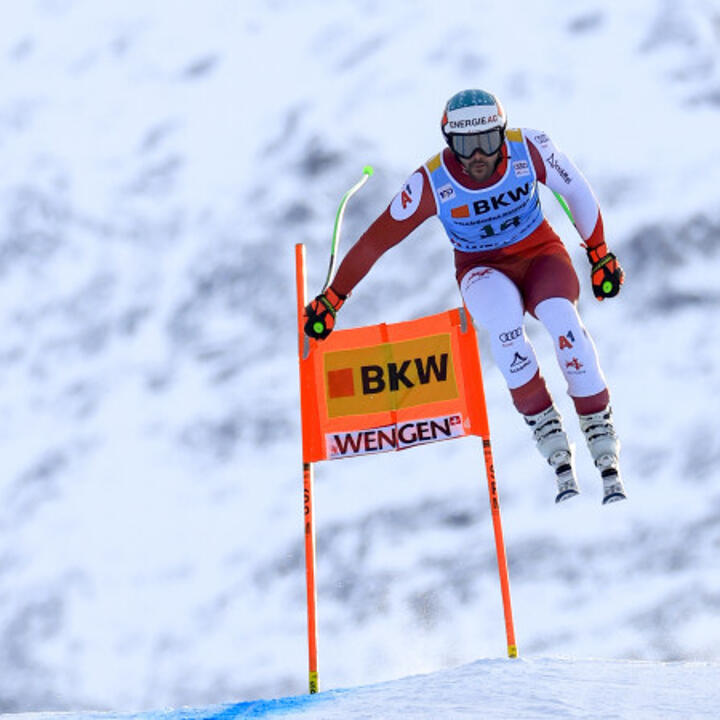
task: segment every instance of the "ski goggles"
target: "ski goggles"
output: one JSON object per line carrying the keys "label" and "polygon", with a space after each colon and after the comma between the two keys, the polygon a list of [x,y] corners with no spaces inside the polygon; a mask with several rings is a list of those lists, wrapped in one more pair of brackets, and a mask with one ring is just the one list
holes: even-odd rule
{"label": "ski goggles", "polygon": [[504,140],[504,130],[501,128],[495,128],[481,133],[469,134],[453,134],[449,135],[449,144],[452,150],[458,155],[463,158],[468,159],[478,150],[483,154],[488,156],[496,153],[502,145]]}

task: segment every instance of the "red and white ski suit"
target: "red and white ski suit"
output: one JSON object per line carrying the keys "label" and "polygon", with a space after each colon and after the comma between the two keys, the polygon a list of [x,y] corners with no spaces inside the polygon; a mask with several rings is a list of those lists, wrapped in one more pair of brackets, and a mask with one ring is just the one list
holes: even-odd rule
{"label": "red and white ski suit", "polygon": [[582,415],[603,410],[609,403],[609,395],[593,343],[577,314],[578,279],[563,243],[542,214],[537,191],[537,181],[565,197],[579,235],[591,247],[604,242],[602,217],[594,194],[582,174],[542,131],[508,128],[498,167],[486,183],[474,182],[452,152],[447,148],[427,161],[412,174],[384,212],[370,226],[345,256],[333,281],[333,290],[347,296],[383,253],[399,243],[429,217],[439,217],[453,246],[457,280],[465,303],[475,322],[489,331],[493,357],[504,376],[518,410],[527,416],[544,410],[552,401],[538,367],[537,360],[524,328],[524,312],[528,312],[539,319],[553,337],[557,358],[578,412]]}

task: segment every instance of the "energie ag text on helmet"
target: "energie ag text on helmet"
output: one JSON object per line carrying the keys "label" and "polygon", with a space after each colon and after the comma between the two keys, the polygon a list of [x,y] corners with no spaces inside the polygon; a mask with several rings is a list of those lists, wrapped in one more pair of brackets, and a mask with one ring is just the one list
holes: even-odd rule
{"label": "energie ag text on helmet", "polygon": [[498,122],[499,118],[497,114],[495,115],[478,117],[474,118],[454,121],[449,119],[448,124],[448,128],[452,130],[485,125],[491,123]]}

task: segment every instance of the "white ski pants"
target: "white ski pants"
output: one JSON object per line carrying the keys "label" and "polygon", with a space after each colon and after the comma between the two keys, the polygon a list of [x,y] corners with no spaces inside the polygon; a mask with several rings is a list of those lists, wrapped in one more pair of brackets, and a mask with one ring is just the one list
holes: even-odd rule
{"label": "white ski pants", "polygon": [[[530,381],[538,370],[537,358],[525,330],[523,301],[518,288],[506,275],[492,268],[477,268],[463,278],[460,288],[463,299],[474,321],[489,332],[493,357],[510,389],[516,389]],[[600,367],[594,343],[582,323],[575,305],[565,298],[556,297],[541,301],[535,308],[535,314],[552,337],[558,362],[567,383],[568,394],[572,397],[586,397],[602,392],[607,386]]]}

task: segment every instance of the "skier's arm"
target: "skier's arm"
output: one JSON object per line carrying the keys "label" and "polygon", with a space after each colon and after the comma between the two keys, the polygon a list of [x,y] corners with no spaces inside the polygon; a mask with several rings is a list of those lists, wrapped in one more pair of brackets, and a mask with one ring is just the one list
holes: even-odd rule
{"label": "skier's arm", "polygon": [[526,137],[532,161],[540,182],[564,197],[572,214],[576,229],[586,243],[595,235],[599,240],[603,240],[602,219],[598,202],[587,180],[569,158],[557,148],[545,133],[534,131],[526,131]]}
{"label": "skier's arm", "polygon": [[624,274],[614,254],[609,252],[605,241],[602,215],[596,198],[587,180],[567,156],[559,150],[545,133],[534,131],[527,131],[526,137],[531,157],[539,180],[550,189],[564,197],[572,215],[575,226],[582,239],[592,268],[591,273],[593,292],[599,300],[616,295],[624,279]]}
{"label": "skier's arm", "polygon": [[383,254],[399,243],[428,218],[436,214],[436,203],[424,168],[419,168],[407,181],[384,212],[374,221],[348,252],[339,267],[331,286],[340,294],[348,296],[354,288]]}
{"label": "skier's arm", "polygon": [[420,167],[406,182],[385,211],[375,220],[345,256],[330,286],[325,292],[315,298],[305,309],[306,320],[305,331],[308,336],[321,340],[328,336],[334,327],[337,312],[353,289],[385,252],[399,243],[428,218],[436,214],[436,204],[425,169]]}

